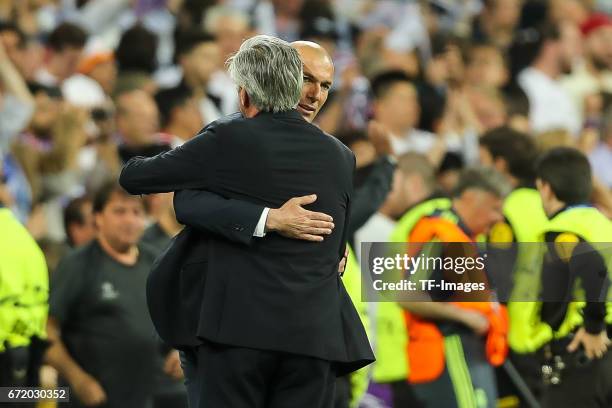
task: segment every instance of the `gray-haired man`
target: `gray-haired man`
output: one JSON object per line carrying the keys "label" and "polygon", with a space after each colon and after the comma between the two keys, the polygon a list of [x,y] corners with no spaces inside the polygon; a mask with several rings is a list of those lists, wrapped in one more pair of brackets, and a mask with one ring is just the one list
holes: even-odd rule
{"label": "gray-haired man", "polygon": [[[338,276],[338,264],[343,255],[354,165],[353,154],[336,140],[306,122],[295,108],[300,97],[303,81],[302,63],[296,50],[284,41],[269,36],[258,36],[244,42],[232,60],[229,71],[238,85],[241,114],[232,115],[207,127],[196,137],[178,149],[149,159],[135,158],[123,170],[120,181],[127,190],[135,194],[166,192],[184,189],[204,189],[231,199],[240,199],[275,209],[290,198],[315,193],[318,197],[311,210],[332,215],[336,228],[328,238],[318,243],[289,239],[271,232],[265,239],[239,244],[186,227],[159,261],[151,274],[148,286],[149,307],[158,332],[167,343],[182,350],[192,407],[306,407],[330,407],[333,402],[335,376],[345,374],[373,362],[373,356],[358,316]],[[197,212],[197,208],[181,208],[181,213]]]}

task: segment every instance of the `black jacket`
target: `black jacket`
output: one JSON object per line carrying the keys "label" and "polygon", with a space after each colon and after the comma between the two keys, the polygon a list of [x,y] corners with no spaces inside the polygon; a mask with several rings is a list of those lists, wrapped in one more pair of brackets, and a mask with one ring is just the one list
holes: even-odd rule
{"label": "black jacket", "polygon": [[[134,194],[154,193],[190,189],[204,189],[228,198],[276,208],[292,197],[316,193],[319,199],[308,209],[324,212],[332,216],[336,225],[333,233],[320,243],[293,240],[271,233],[264,238],[237,243],[187,227],[157,261],[148,282],[148,303],[154,323],[162,339],[177,348],[197,345],[203,339],[223,344],[306,355],[337,362],[339,375],[357,369],[373,361],[373,356],[357,313],[337,273],[337,268],[345,246],[354,161],[352,153],[338,141],[303,120],[297,111],[276,114],[262,113],[251,119],[235,114],[212,123],[193,139],[177,149],[149,159],[137,158],[127,162],[119,181],[125,189]],[[227,225],[239,232],[245,226]],[[251,214],[249,219],[259,219]]]}

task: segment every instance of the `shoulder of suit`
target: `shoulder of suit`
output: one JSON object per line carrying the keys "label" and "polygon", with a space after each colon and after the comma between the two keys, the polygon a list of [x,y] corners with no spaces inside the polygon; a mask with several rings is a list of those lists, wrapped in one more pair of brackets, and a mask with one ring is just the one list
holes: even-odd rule
{"label": "shoulder of suit", "polygon": [[352,151],[343,143],[337,138],[334,136],[319,129],[319,131],[329,139],[335,147],[343,153],[347,158],[351,158],[355,156],[354,155]]}
{"label": "shoulder of suit", "polygon": [[208,124],[197,133],[200,134],[210,130],[215,130],[229,126],[235,125],[243,122],[247,119],[239,112],[236,112],[231,114],[224,116]]}

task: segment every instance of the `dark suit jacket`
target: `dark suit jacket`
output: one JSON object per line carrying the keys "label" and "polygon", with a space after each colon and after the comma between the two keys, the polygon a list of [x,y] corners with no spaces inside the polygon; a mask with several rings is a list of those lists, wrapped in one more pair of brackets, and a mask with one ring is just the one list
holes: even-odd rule
{"label": "dark suit jacket", "polygon": [[[331,214],[336,225],[335,232],[320,243],[292,240],[273,234],[247,244],[233,242],[187,227],[156,262],[147,286],[151,315],[161,338],[176,348],[198,345],[203,339],[223,344],[306,355],[337,362],[339,375],[360,368],[374,360],[364,329],[337,273],[338,262],[343,254],[354,164],[353,154],[337,140],[304,121],[296,111],[275,114],[262,113],[248,120],[237,114],[224,118],[208,126],[195,138],[173,151],[148,159],[132,159],[122,171],[120,182],[125,189],[134,194],[165,192],[186,189],[204,189],[228,198],[276,208],[292,197],[314,193],[319,197],[310,209]],[[246,227],[236,224],[227,226],[237,231]]]}

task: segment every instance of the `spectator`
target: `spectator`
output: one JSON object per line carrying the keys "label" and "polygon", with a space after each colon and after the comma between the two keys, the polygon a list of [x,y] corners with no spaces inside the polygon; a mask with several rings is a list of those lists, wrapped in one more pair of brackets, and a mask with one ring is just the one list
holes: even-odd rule
{"label": "spectator", "polygon": [[290,42],[297,40],[300,33],[301,25],[300,15],[302,8],[309,5],[305,0],[272,0],[269,2],[260,2],[255,10],[255,22],[257,30],[262,33],[276,36]]}
{"label": "spectator", "polygon": [[598,94],[602,92],[612,93],[612,20],[609,16],[602,14],[594,14],[580,26],[583,39],[584,57],[574,68],[571,73],[563,79],[563,85],[571,94],[580,111],[584,111],[585,100],[587,96]]}
{"label": "spectator", "polygon": [[392,188],[385,201],[379,209],[355,234],[355,250],[358,258],[360,258],[361,242],[388,242],[398,219],[411,207],[425,199],[433,193],[435,186],[435,173],[433,167],[426,157],[418,153],[410,152],[402,155],[398,158]]}
{"label": "spectator", "polygon": [[[173,193],[165,193],[149,195],[145,198],[149,212],[155,222],[145,229],[141,239],[141,244],[145,245],[154,250],[156,254],[162,253],[168,246],[172,238],[182,230],[183,226],[177,222],[173,204]],[[154,408],[187,408],[187,393],[182,381],[176,379],[168,375],[174,368],[170,366],[177,361],[172,359],[167,359],[168,363],[164,368],[165,372],[159,370],[156,379]],[[162,344],[161,348],[164,354],[171,353],[177,353],[166,346]]]}
{"label": "spectator", "polygon": [[521,0],[484,0],[484,7],[480,15],[474,21],[472,28],[472,40],[479,42],[488,42],[501,49],[507,48],[512,42],[515,30],[517,28],[521,14]]}
{"label": "spectator", "polygon": [[86,112],[70,106],[62,105],[61,92],[57,87],[48,87],[36,85],[32,87],[36,103],[35,112],[29,125],[13,149],[16,156],[27,175],[35,203],[43,197],[70,191],[77,187],[74,179],[67,179],[59,186],[54,186],[52,176],[66,175],[70,172],[77,171],[77,162],[78,152],[84,144],[86,139],[85,126]]}
{"label": "spectator", "polygon": [[99,108],[107,104],[114,91],[117,79],[117,67],[112,53],[107,51],[91,51],[83,56],[79,64],[77,73],[66,80],[62,85],[62,90],[66,100],[76,105],[82,106],[90,109]]}
{"label": "spectator", "polygon": [[601,139],[593,151],[591,151],[588,157],[591,164],[594,176],[602,182],[608,189],[612,189],[612,108],[609,108],[604,115],[601,131]]}
{"label": "spectator", "polygon": [[466,84],[470,86],[482,86],[495,88],[499,89],[505,85],[509,78],[509,73],[506,66],[502,52],[493,45],[483,44],[472,46],[468,53],[468,58],[466,66]]}
{"label": "spectator", "polygon": [[[249,21],[249,16],[242,11],[223,6],[215,6],[208,10],[204,22],[204,30],[215,37],[220,48],[221,57],[224,62],[239,49],[241,43],[252,35],[252,33]],[[233,83],[225,70],[222,67],[213,74],[209,83],[209,92],[221,100],[221,112],[225,115],[238,111],[238,102],[237,95],[233,88]]]}
{"label": "spectator", "polygon": [[529,99],[523,90],[518,85],[509,85],[503,91],[505,108],[507,116],[507,124],[513,129],[523,133],[529,133],[530,129],[529,120]]}
{"label": "spectator", "polygon": [[173,193],[164,193],[147,196],[148,207],[154,223],[147,227],[143,234],[141,242],[155,249],[160,254],[167,246],[172,238],[182,229],[182,225],[177,222],[173,204]]}
{"label": "spectator", "polygon": [[118,152],[120,157],[123,162],[127,162],[131,157],[138,156],[153,156],[161,152],[169,150],[168,142],[159,140],[159,114],[154,100],[149,94],[141,90],[132,90],[134,91],[124,93],[117,98],[117,107],[116,120],[117,130],[122,143],[119,145]]}
{"label": "spectator", "polygon": [[467,92],[467,98],[477,124],[479,133],[501,126],[506,123],[507,117],[506,109],[502,94],[496,88],[478,87],[472,87]]}
{"label": "spectator", "polygon": [[372,80],[372,87],[374,98],[374,115],[377,120],[392,133],[392,144],[394,153],[398,155],[411,151],[415,151],[424,154],[431,154],[440,142],[435,134],[414,128],[419,120],[420,112],[417,97],[417,92],[410,78],[402,72],[396,71],[392,71],[381,74]]}
{"label": "spectator", "polygon": [[179,86],[175,88],[161,91],[155,95],[155,99],[160,115],[162,132],[166,133],[171,142],[171,147],[176,147],[195,136],[203,126],[202,116],[197,102],[188,88]]}
{"label": "spectator", "polygon": [[[510,52],[513,58],[525,58],[527,68],[521,71],[518,77],[518,83],[528,96],[530,107],[530,122],[532,131],[537,133],[558,128],[564,128],[577,137],[582,127],[581,116],[572,98],[561,85],[560,76],[571,69],[570,55],[567,54],[565,44],[568,40],[567,36],[562,36],[558,26],[552,25],[546,25],[537,30],[531,29],[522,32],[517,41]],[[513,64],[517,63],[516,59]]]}
{"label": "spectator", "polygon": [[200,111],[205,125],[218,119],[221,115],[220,110],[220,100],[209,93],[208,87],[212,74],[219,69],[221,65],[220,56],[220,50],[214,37],[204,33],[197,31],[182,34],[178,41],[175,53],[175,58],[181,67],[183,72],[183,78],[180,86],[184,86],[190,90],[198,102]]}
{"label": "spectator", "polygon": [[155,93],[157,85],[155,83],[152,76],[157,67],[156,53],[158,40],[155,35],[140,24],[137,24],[124,32],[118,45],[115,54],[119,72],[116,85],[115,94],[131,91],[137,89],[143,89],[152,95]]}
{"label": "spectator", "polygon": [[47,48],[48,56],[43,67],[36,73],[36,81],[47,86],[59,86],[65,80],[77,72],[77,68],[87,39],[87,34],[77,25],[70,23],[62,23],[51,32],[47,41]]}
{"label": "spectator", "polygon": [[2,41],[0,41],[0,157],[3,152],[8,152],[9,147],[14,137],[18,135],[26,126],[30,119],[34,109],[34,100],[23,79],[7,55]]}
{"label": "spectator", "polygon": [[[106,407],[125,407],[140,408],[149,406],[152,400],[154,377],[162,363],[158,356],[158,343],[153,334],[153,327],[149,317],[143,288],[156,254],[138,243],[144,228],[144,206],[141,198],[129,196],[116,183],[108,183],[96,195],[92,206],[97,232],[96,239],[73,252],[63,259],[53,276],[51,285],[48,333],[51,345],[46,354],[46,362],[59,371],[62,384],[69,384],[74,393],[71,403],[75,406],[90,406],[104,403]],[[176,376],[181,375],[179,366],[174,365]],[[168,356],[178,362],[176,353]]]}
{"label": "spectator", "polygon": [[44,52],[40,44],[35,39],[27,37],[23,30],[17,25],[0,21],[0,43],[3,43],[8,57],[26,81],[35,81],[35,76],[43,62]]}
{"label": "spectator", "polygon": [[80,247],[90,242],[95,236],[95,230],[94,219],[92,209],[92,200],[86,196],[82,196],[73,199],[69,202],[64,210],[64,226],[68,245],[73,248]]}

